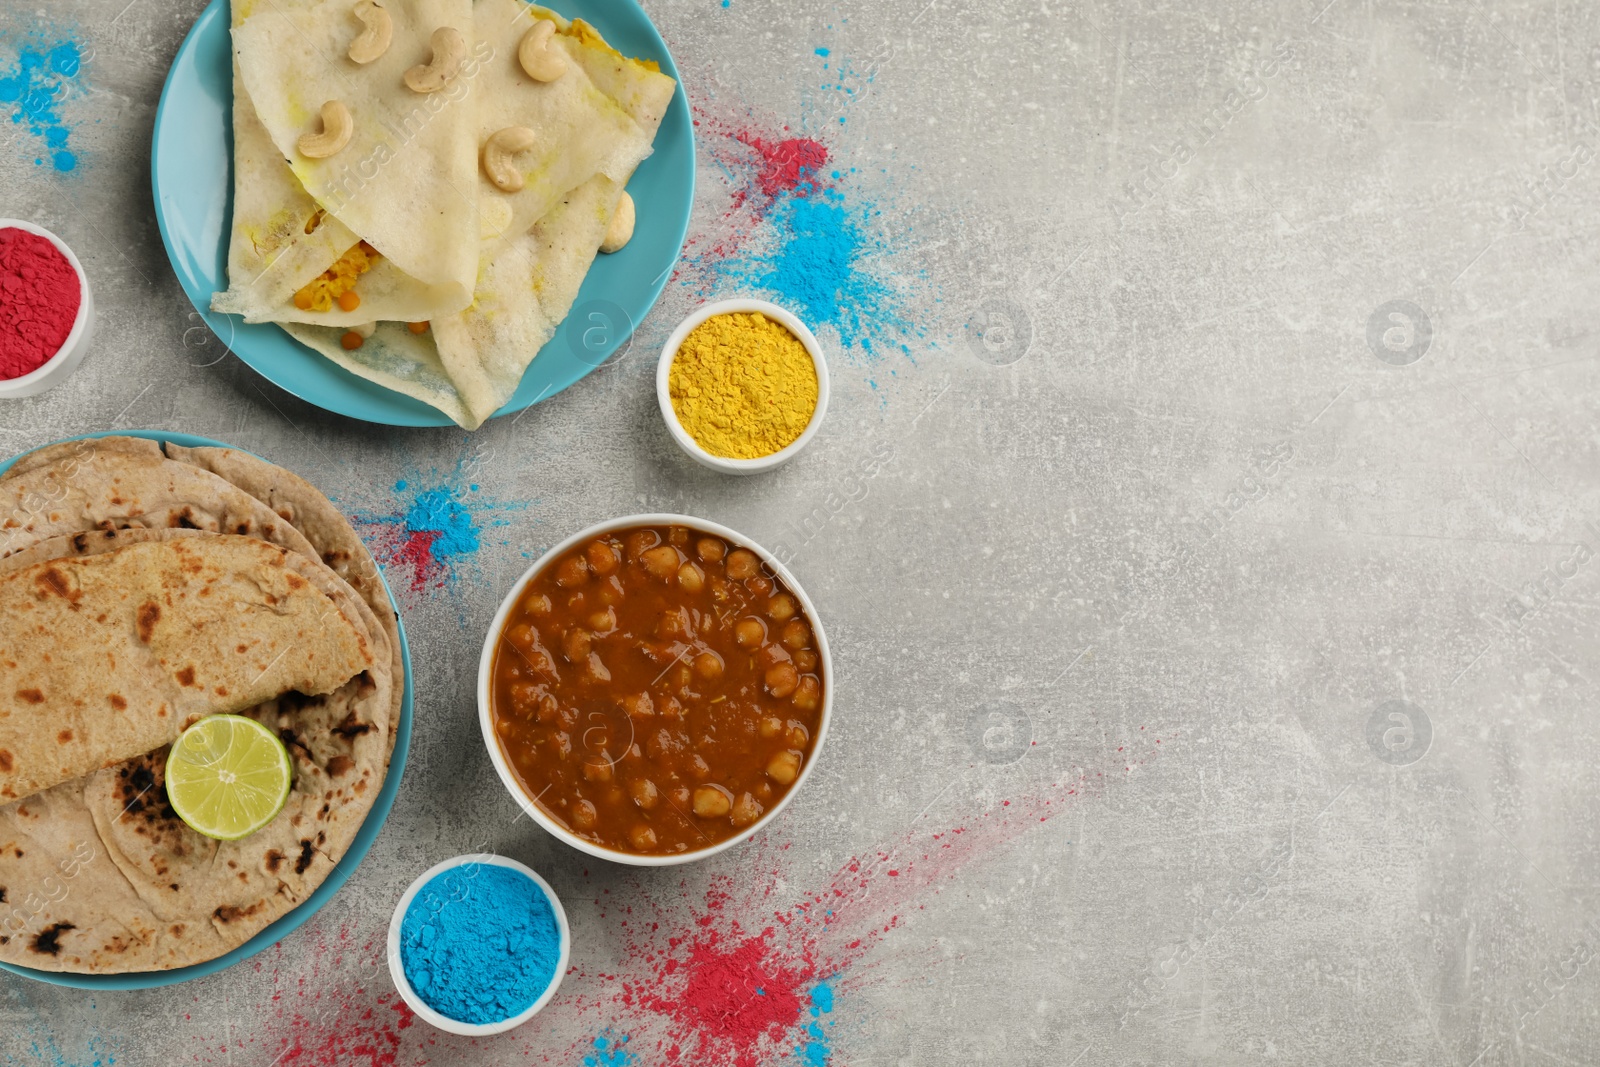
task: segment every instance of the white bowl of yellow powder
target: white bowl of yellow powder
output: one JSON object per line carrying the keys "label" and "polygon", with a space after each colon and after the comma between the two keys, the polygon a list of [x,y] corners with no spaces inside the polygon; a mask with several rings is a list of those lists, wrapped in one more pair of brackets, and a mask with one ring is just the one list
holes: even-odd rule
{"label": "white bowl of yellow powder", "polygon": [[657,393],[662,414],[671,435],[684,452],[704,466],[724,473],[746,475],[774,469],[798,454],[814,436],[824,416],[830,391],[827,363],[815,336],[796,316],[767,301],[736,298],[704,305],[685,319],[665,343],[657,370]]}

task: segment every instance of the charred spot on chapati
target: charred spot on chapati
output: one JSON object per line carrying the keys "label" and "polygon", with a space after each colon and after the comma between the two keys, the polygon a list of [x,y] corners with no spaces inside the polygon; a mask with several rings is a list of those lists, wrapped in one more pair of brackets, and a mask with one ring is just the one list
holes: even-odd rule
{"label": "charred spot on chapati", "polygon": [[355,711],[351,710],[340,723],[330,731],[348,740],[352,740],[375,729],[374,723],[360,722],[356,719]]}
{"label": "charred spot on chapati", "polygon": [[354,768],[355,764],[353,759],[345,755],[338,755],[330,759],[327,765],[327,772],[330,777],[339,777],[347,773]]}
{"label": "charred spot on chapati", "polygon": [[140,606],[137,611],[136,618],[137,631],[141,642],[148,644],[152,636],[154,627],[161,617],[161,610],[159,605],[151,601]]}
{"label": "charred spot on chapati", "polygon": [[276,873],[285,861],[286,863],[287,857],[281,852],[275,849],[268,851],[264,860],[266,868],[272,873]]}
{"label": "charred spot on chapati", "polygon": [[226,924],[252,916],[263,907],[265,901],[258,901],[246,907],[227,905],[219,906],[212,914],[218,922]]}
{"label": "charred spot on chapati", "polygon": [[[0,749],[0,771],[10,772],[13,768],[13,756],[8,750]],[[10,791],[8,786],[7,790],[8,796]]]}
{"label": "charred spot on chapati", "polygon": [[66,575],[54,567],[49,567],[34,580],[44,595],[55,595],[67,600],[75,606],[82,597],[82,591],[73,587]]}
{"label": "charred spot on chapati", "polygon": [[188,687],[195,687],[195,671],[192,665],[179,670],[175,675],[176,680],[183,686]]}
{"label": "charred spot on chapati", "polygon": [[122,696],[118,694],[108,694],[108,700],[111,706],[116,710],[125,710],[128,706],[127,700]]}
{"label": "charred spot on chapati", "polygon": [[34,688],[16,690],[16,698],[24,702],[37,705],[44,702],[45,698],[41,690]]}
{"label": "charred spot on chapati", "polygon": [[295,872],[302,875],[312,864],[316,851],[315,845],[308,839],[303,839],[301,843],[301,852],[295,863]]}
{"label": "charred spot on chapati", "polygon": [[45,955],[55,956],[59,954],[61,947],[60,940],[63,933],[76,929],[74,924],[66,922],[57,922],[46,928],[36,935],[29,947],[31,951]]}

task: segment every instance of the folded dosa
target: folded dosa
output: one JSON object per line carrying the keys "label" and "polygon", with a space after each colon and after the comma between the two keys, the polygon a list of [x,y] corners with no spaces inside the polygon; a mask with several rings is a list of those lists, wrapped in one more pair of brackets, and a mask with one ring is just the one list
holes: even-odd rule
{"label": "folded dosa", "polygon": [[[402,81],[406,69],[430,60],[432,32],[448,26],[473,41],[471,0],[388,0],[394,36],[384,55],[360,66],[345,55],[360,26],[349,0],[235,0],[233,7],[235,192],[228,289],[213,299],[215,310],[241,314],[249,321],[305,321],[345,327],[382,318],[424,319],[468,304],[477,262],[471,242],[458,240],[460,232],[476,232],[477,162],[472,94],[480,57],[473,56],[442,92],[415,93]],[[360,309],[303,311],[291,302],[294,292],[328,268],[360,240],[383,256],[359,281]],[[350,111],[355,129],[348,144],[333,156],[312,160],[298,151],[300,136],[317,131],[320,110],[327,101],[339,101]]]}
{"label": "folded dosa", "polygon": [[[599,149],[609,125],[564,133],[567,155],[601,164],[553,200],[547,193],[588,169],[560,161],[528,163],[530,184],[509,197],[486,186],[482,192],[478,277],[472,306],[457,314],[433,317],[430,332],[418,336],[399,323],[382,322],[360,348],[349,352],[340,343],[342,331],[314,326],[285,326],[292,336],[354,373],[432,405],[467,429],[476,429],[510,399],[531,362],[566,317],[596,255],[625,184],[648,153],[677,86],[673,79],[612,49],[591,25],[513,0],[480,0],[475,14],[486,41],[499,42],[495,61],[484,64],[478,98],[480,138],[511,123],[552,131],[547,138],[567,129],[572,116],[587,112],[610,123],[620,114],[638,136],[607,154]],[[555,83],[538,86],[498,55],[534,17],[555,21],[559,31],[551,42],[569,58],[570,70]]]}
{"label": "folded dosa", "polygon": [[0,576],[0,799],[17,800],[169,744],[187,725],[208,714],[240,711],[292,690],[311,695],[330,692],[375,664],[369,640],[305,571],[315,565],[279,547],[248,537],[222,535],[133,544],[102,555],[39,562]]}

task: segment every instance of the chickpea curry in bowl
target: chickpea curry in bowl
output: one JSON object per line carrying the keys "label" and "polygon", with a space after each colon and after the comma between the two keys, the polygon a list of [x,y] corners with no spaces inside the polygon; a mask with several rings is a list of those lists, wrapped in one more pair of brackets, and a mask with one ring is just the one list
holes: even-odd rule
{"label": "chickpea curry in bowl", "polygon": [[584,852],[627,863],[658,866],[700,858],[728,847],[773,818],[803,781],[824,739],[830,705],[831,663],[812,605],[779,561],[730,529],[682,516],[647,514],[588,528],[552,549],[517,583],[493,622],[479,667],[480,718],[491,757],[510,792],[541,825]]}

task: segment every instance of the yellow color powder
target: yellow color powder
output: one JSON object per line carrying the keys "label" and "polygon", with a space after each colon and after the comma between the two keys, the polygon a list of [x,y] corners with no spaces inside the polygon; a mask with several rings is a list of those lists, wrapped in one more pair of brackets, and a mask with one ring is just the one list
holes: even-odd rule
{"label": "yellow color powder", "polygon": [[776,453],[799,438],[809,422],[819,398],[817,371],[806,348],[788,329],[758,313],[727,313],[713,316],[690,332],[674,357],[669,373],[669,392],[675,414],[686,432],[708,453],[729,459],[754,459]]}

